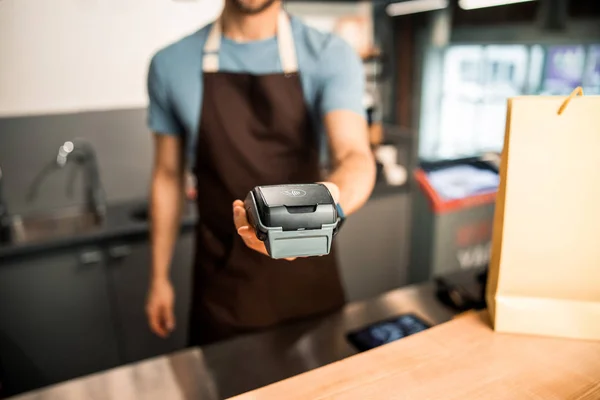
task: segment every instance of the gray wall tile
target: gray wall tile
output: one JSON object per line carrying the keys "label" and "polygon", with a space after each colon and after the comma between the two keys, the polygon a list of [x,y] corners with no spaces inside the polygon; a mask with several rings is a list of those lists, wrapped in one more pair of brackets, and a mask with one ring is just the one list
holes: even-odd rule
{"label": "gray wall tile", "polygon": [[4,173],[5,194],[12,213],[23,213],[39,211],[81,203],[81,175],[78,175],[73,198],[69,198],[66,194],[69,171],[58,171],[47,177],[39,189],[39,196],[35,202],[27,204],[26,195],[36,175],[55,158],[59,146],[67,140],[77,138],[84,138],[91,142],[96,150],[102,178],[106,192],[108,201],[119,201],[138,198],[147,196],[152,157],[152,138],[146,126],[146,109],[130,109],[128,110],[96,111],[73,114],[0,118],[0,164]]}

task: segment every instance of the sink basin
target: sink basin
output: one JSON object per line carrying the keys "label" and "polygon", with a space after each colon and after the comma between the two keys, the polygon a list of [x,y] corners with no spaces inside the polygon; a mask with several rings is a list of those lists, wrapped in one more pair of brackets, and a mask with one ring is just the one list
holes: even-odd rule
{"label": "sink basin", "polygon": [[[134,221],[139,222],[148,223],[151,217],[149,208],[147,204],[138,206],[129,213],[129,218]],[[182,213],[181,218],[184,220],[188,219],[193,219],[197,214],[195,210],[195,204],[190,202],[190,203],[185,204],[181,212]]]}
{"label": "sink basin", "polygon": [[134,221],[143,222],[147,222],[149,218],[149,213],[147,205],[136,209],[132,212],[131,212],[130,216]]}
{"label": "sink basin", "polygon": [[52,238],[81,235],[95,231],[101,227],[103,221],[99,220],[97,216],[93,214],[79,210],[65,210],[50,214],[22,216],[14,216],[12,222],[13,233],[12,238],[14,242],[23,243],[37,241],[43,241]]}

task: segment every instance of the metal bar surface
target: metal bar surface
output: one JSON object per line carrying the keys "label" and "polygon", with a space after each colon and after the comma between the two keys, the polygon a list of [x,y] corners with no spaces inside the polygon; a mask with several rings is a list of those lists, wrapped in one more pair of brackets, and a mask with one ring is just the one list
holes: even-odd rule
{"label": "metal bar surface", "polygon": [[292,324],[269,331],[241,337],[202,348],[194,348],[106,371],[12,398],[11,400],[152,400],[156,399],[183,400],[218,400],[241,394],[349,357],[357,353],[346,340],[346,334],[350,331],[381,320],[406,313],[414,313],[434,325],[450,320],[454,313],[440,304],[435,298],[433,283],[397,289],[372,300],[350,303],[337,313]]}

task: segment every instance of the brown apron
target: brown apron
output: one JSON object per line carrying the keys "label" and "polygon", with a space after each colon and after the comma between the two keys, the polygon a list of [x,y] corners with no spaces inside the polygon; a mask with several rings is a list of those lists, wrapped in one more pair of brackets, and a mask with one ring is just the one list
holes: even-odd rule
{"label": "brown apron", "polygon": [[204,93],[196,151],[197,202],[200,220],[197,230],[197,247],[192,308],[190,324],[190,345],[199,345],[221,340],[238,334],[266,328],[287,321],[332,311],[342,306],[345,302],[334,251],[328,256],[298,259],[294,261],[274,260],[247,247],[237,233],[233,221],[233,200],[242,199],[256,185],[307,183],[321,181],[317,140],[306,105],[298,72],[296,56],[289,17],[282,12],[279,19],[277,37],[281,62],[284,73],[263,75],[220,72],[218,67],[221,32],[220,20],[215,22],[206,43],[203,64]]}

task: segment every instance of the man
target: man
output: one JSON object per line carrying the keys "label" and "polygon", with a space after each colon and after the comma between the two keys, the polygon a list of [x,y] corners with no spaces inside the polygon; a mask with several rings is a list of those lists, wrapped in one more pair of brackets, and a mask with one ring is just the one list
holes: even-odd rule
{"label": "man", "polygon": [[375,182],[375,166],[368,142],[367,126],[362,105],[364,79],[361,61],[350,46],[341,39],[312,29],[284,12],[279,0],[226,0],[222,17],[199,31],[159,51],[151,61],[148,80],[150,129],[155,133],[155,156],[151,196],[152,212],[152,275],[147,306],[150,329],[163,338],[175,327],[173,312],[174,294],[169,278],[169,265],[178,231],[184,181],[184,164],[192,165],[197,181],[197,202],[199,214],[190,327],[190,345],[200,345],[296,319],[332,311],[344,305],[344,296],[337,269],[334,250],[329,256],[283,260],[271,260],[249,224],[241,200],[256,185],[322,182],[320,159],[321,139],[327,138],[333,168],[325,183],[347,215],[356,211],[367,201]]}

